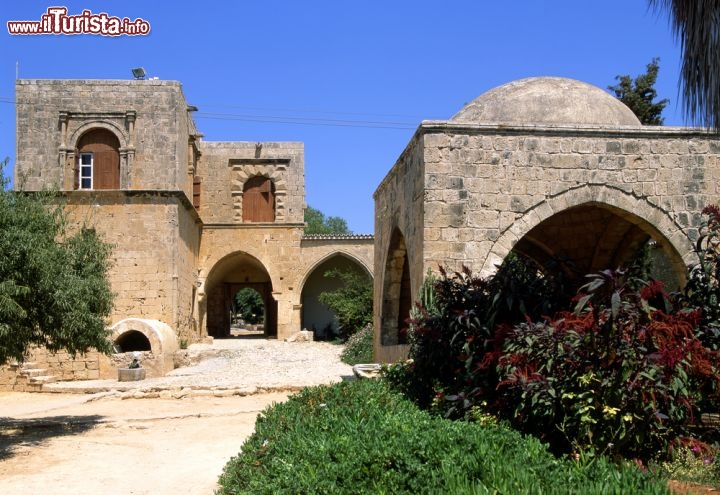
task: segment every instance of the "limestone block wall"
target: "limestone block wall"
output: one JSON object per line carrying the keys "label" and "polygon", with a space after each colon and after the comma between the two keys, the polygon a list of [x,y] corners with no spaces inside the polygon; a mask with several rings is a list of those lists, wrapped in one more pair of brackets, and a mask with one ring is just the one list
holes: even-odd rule
{"label": "limestone block wall", "polygon": [[160,320],[173,327],[180,336],[195,336],[196,328],[192,287],[197,283],[195,267],[199,245],[200,229],[197,215],[182,193],[169,194],[157,192],[126,192],[116,191],[94,195],[83,192],[68,193],[68,208],[75,222],[95,228],[113,248],[110,279],[115,298],[115,307],[109,324],[114,324],[125,318],[131,317]]}
{"label": "limestone block wall", "polygon": [[491,272],[521,237],[541,221],[571,206],[591,201],[612,205],[648,221],[660,231],[667,240],[686,262],[692,261],[689,240],[696,239],[702,206],[717,200],[718,188],[720,143],[717,138],[698,130],[675,128],[584,129],[559,129],[532,127],[511,129],[495,126],[465,126],[425,123],[423,127],[425,172],[425,230],[424,265],[445,264],[455,268],[464,263],[477,271]]}
{"label": "limestone block wall", "polygon": [[91,351],[84,355],[78,354],[73,358],[69,353],[62,351],[53,354],[44,348],[33,347],[29,349],[24,363],[20,364],[11,363],[0,366],[0,390],[25,392],[32,391],[38,391],[44,383],[69,380],[90,380],[104,378],[101,373],[101,360],[108,358],[95,351]]}
{"label": "limestone block wall", "polygon": [[[374,290],[374,320],[375,336],[374,347],[376,360],[391,362],[407,354],[407,348],[403,345],[386,345],[381,342],[385,326],[394,324],[397,319],[397,306],[400,295],[399,281],[392,272],[396,272],[398,267],[391,266],[398,263],[402,269],[402,260],[395,260],[398,256],[407,255],[410,271],[410,290],[414,295],[422,284],[425,271],[424,253],[425,217],[424,195],[425,161],[422,142],[422,135],[416,134],[394,166],[380,184],[374,194],[375,207]],[[383,307],[388,312],[388,306],[393,316],[383,318]]]}
{"label": "limestone block wall", "polygon": [[200,141],[198,145],[201,155],[198,165],[198,175],[202,177],[200,214],[205,224],[235,224],[242,223],[242,202],[243,186],[246,180],[257,175],[269,177],[275,185],[276,205],[275,223],[302,223],[304,219],[304,148],[302,143],[286,142],[218,142]]}
{"label": "limestone block wall", "polygon": [[120,140],[121,172],[121,189],[183,190],[191,194],[192,178],[188,173],[188,153],[189,129],[194,127],[188,115],[188,109],[180,83],[173,81],[147,80],[21,80],[16,82],[17,116],[17,177],[24,178],[23,187],[29,191],[52,187],[69,190],[73,188],[76,143],[84,132],[98,127],[110,130]]}

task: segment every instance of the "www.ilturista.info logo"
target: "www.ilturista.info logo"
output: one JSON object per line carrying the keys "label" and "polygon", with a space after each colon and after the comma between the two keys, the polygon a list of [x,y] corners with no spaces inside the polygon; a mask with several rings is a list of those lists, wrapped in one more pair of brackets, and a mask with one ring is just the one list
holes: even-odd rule
{"label": "www.ilturista.info logo", "polygon": [[134,35],[147,35],[150,31],[150,24],[141,18],[133,19],[110,16],[106,13],[94,14],[89,10],[84,10],[78,15],[67,15],[67,7],[49,7],[46,13],[42,15],[40,21],[7,21],[9,35],[38,35],[49,34],[64,35],[87,34],[109,36]]}

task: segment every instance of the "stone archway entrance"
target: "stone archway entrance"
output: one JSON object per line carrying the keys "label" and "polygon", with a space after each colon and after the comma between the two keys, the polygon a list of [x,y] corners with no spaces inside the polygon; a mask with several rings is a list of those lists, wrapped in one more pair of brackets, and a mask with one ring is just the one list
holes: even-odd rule
{"label": "stone archway entrance", "polygon": [[371,284],[372,278],[368,270],[358,261],[342,253],[337,253],[329,256],[315,266],[306,276],[301,295],[302,312],[301,317],[301,325],[303,329],[313,330],[316,340],[332,339],[337,333],[337,324],[334,313],[318,300],[321,293],[337,289],[343,286],[343,282],[338,278],[324,276],[333,270],[344,271],[352,271],[366,276]]}
{"label": "stone archway entrance", "polygon": [[653,263],[651,276],[662,281],[672,290],[680,288],[685,280],[684,265],[680,256],[668,242],[661,242],[664,238],[657,228],[638,216],[622,209],[601,203],[584,203],[559,212],[542,221],[519,239],[512,251],[530,259],[545,269],[562,272],[565,279],[575,288],[585,283],[585,275],[605,269],[614,269],[629,265],[646,246],[649,250],[648,254]]}
{"label": "stone archway entrance", "polygon": [[234,297],[241,289],[250,288],[258,292],[263,300],[264,312],[263,319],[265,337],[277,337],[277,302],[273,297],[273,288],[269,274],[261,262],[254,257],[244,252],[237,252],[221,260],[214,268],[208,280],[206,292],[207,296],[207,311],[206,318],[208,335],[217,338],[226,338],[231,336],[231,326],[234,313]]}

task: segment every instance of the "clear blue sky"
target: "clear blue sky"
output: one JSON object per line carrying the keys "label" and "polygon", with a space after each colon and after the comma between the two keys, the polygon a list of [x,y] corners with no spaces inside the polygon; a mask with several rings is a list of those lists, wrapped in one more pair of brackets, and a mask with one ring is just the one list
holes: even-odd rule
{"label": "clear blue sky", "polygon": [[[200,108],[195,119],[206,140],[260,141],[302,141],[305,145],[306,202],[328,215],[344,217],[356,234],[373,232],[373,192],[408,142],[418,124],[425,119],[448,119],[469,101],[493,87],[523,77],[547,75],[576,78],[603,88],[615,83],[616,74],[640,75],[654,56],[661,59],[657,91],[672,102],[664,113],[666,125],[685,125],[678,101],[679,48],[670,31],[666,15],[649,10],[647,0],[515,0],[413,1],[395,0],[352,2],[333,0],[155,2],[146,0],[43,2],[26,0],[3,2],[0,42],[0,157],[8,156],[14,164],[15,142],[14,80],[18,61],[20,78],[63,79],[131,79],[131,67],[143,66],[149,75],[182,82],[188,102]],[[13,36],[7,33],[6,20],[39,20],[49,6],[64,5],[72,16],[85,9],[118,17],[142,18],[151,24],[150,35],[134,37],[70,36],[61,35]]]}

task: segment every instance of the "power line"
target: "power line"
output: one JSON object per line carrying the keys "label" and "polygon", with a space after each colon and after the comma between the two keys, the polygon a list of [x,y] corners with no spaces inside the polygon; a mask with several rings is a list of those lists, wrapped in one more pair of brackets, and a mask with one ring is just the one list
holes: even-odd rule
{"label": "power line", "polygon": [[[417,128],[417,122],[409,122],[378,120],[346,119],[327,118],[323,117],[282,115],[262,115],[238,113],[214,112],[196,112],[193,116],[197,119],[220,120],[298,125],[364,128],[410,130]],[[401,115],[386,114],[352,113],[305,110],[310,113],[334,115],[353,115],[384,116],[388,117]],[[0,96],[0,103],[15,104],[15,99],[5,96]],[[227,105],[220,108],[254,108],[248,107]],[[271,109],[255,107],[256,110],[269,110]],[[296,110],[284,109],[289,112],[295,112]]]}
{"label": "power line", "polygon": [[320,118],[308,117],[275,116],[269,115],[254,115],[223,113],[215,113],[199,112],[194,115],[198,119],[225,120],[232,120],[250,122],[289,124],[329,126],[369,128],[409,130],[414,129],[418,125],[407,122],[377,121]]}

